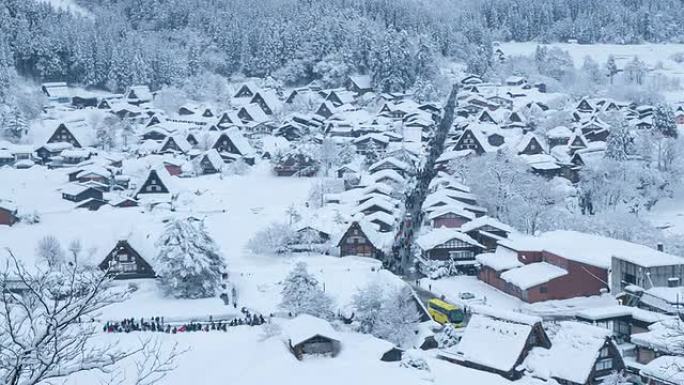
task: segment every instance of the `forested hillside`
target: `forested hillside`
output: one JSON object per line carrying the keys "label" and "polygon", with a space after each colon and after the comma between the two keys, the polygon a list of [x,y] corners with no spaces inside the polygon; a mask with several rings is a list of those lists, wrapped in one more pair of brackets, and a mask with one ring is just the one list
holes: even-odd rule
{"label": "forested hillside", "polygon": [[79,2],[90,13],[89,18],[55,10],[46,3],[22,0],[4,0],[0,6],[0,34],[6,55],[13,55],[19,73],[43,80],[60,80],[118,90],[134,83],[150,84],[154,89],[206,71],[223,75],[272,76],[289,84],[302,84],[318,78],[332,85],[353,72],[372,74],[377,88],[387,91],[402,91],[418,82],[432,79],[436,71],[433,64],[436,57],[444,56],[464,60],[472,72],[485,74],[491,61],[491,42],[497,40],[518,40],[563,41],[576,38],[580,43],[601,42],[680,41],[684,35],[684,10],[679,0],[528,0],[483,0],[478,2],[455,0],[416,1],[360,0],[327,1],[323,0],[99,0]]}

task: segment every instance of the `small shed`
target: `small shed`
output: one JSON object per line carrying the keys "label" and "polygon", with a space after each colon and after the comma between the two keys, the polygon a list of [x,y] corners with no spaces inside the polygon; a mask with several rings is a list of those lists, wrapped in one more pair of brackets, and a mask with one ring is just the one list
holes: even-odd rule
{"label": "small shed", "polygon": [[284,326],[289,347],[291,351],[297,359],[301,360],[307,355],[319,355],[335,357],[341,351],[341,344],[336,332],[328,322],[322,319],[308,315],[302,314],[287,322]]}

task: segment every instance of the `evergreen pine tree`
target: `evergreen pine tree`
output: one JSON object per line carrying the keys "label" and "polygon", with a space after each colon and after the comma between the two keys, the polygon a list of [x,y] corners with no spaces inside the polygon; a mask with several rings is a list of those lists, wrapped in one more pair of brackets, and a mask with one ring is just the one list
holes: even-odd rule
{"label": "evergreen pine tree", "polygon": [[629,126],[624,118],[619,118],[612,126],[606,142],[606,148],[605,157],[608,158],[619,161],[623,161],[627,159],[629,155],[633,153],[633,138]]}
{"label": "evergreen pine tree", "polygon": [[298,262],[285,279],[281,292],[282,296],[282,300],[278,307],[294,315],[307,314],[322,318],[329,318],[333,315],[332,308],[332,300],[319,286],[318,280],[308,272],[306,263],[302,262]]}
{"label": "evergreen pine tree", "polygon": [[615,62],[615,59],[613,55],[609,55],[609,56],[606,63],[606,70],[607,74],[610,79],[610,84],[613,84],[613,81],[614,77],[619,71]]}
{"label": "evergreen pine tree", "polygon": [[218,247],[214,241],[207,233],[203,221],[193,218],[187,218],[174,220],[168,223],[163,234],[157,242],[159,253],[157,259],[157,272],[160,276],[160,285],[166,294],[179,298],[200,298],[216,296],[220,291],[223,277],[227,272],[227,267]]}
{"label": "evergreen pine tree", "polygon": [[676,138],[678,135],[677,127],[673,110],[670,106],[664,104],[660,104],[656,106],[654,111],[653,120],[654,128],[664,136],[669,137]]}

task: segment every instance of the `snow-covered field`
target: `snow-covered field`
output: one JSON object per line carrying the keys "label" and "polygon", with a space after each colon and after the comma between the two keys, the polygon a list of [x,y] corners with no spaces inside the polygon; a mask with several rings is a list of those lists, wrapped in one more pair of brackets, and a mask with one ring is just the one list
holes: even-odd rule
{"label": "snow-covered field", "polygon": [[[181,349],[190,349],[178,360],[176,369],[162,381],[159,385],[219,384],[257,385],[275,383],[283,385],[309,383],[323,383],[331,385],[349,385],[394,384],[398,385],[447,384],[457,380],[465,384],[502,385],[511,383],[500,376],[459,366],[437,359],[425,352],[425,357],[431,369],[431,373],[400,367],[398,362],[380,362],[380,356],[392,346],[388,343],[362,334],[343,332],[339,334],[343,348],[335,359],[325,358],[312,358],[299,361],[290,353],[281,335],[265,339],[262,327],[232,327],[228,332],[192,333],[161,336],[162,342],[168,346],[176,341]],[[107,376],[89,372],[72,377],[67,385],[89,385]],[[142,334],[132,334],[107,335],[102,338],[115,338],[123,345],[137,343]]]}
{"label": "snow-covered field", "polygon": [[70,12],[76,15],[81,16],[90,16],[90,12],[82,7],[73,0],[34,0],[36,1],[46,3],[50,5],[54,8],[60,10]]}
{"label": "snow-covered field", "polygon": [[[679,80],[680,84],[684,85],[684,62],[678,63],[672,59],[673,55],[679,53],[684,53],[684,44],[647,44],[629,45],[607,44],[593,44],[589,45],[562,43],[553,43],[546,46],[559,48],[568,52],[572,58],[576,67],[580,67],[585,57],[589,56],[600,64],[605,64],[609,56],[613,55],[619,68],[623,68],[625,64],[636,56],[651,68],[657,68],[661,63],[663,68],[656,71],[665,76]],[[524,55],[534,55],[535,50],[539,43],[531,42],[509,42],[500,44],[501,49],[507,56]],[[684,102],[684,92],[667,92],[666,97],[672,102]]]}

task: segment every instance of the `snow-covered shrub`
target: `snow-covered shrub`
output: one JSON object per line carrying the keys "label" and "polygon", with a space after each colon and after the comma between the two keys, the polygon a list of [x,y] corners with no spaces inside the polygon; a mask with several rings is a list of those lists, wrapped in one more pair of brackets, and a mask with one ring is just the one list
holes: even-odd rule
{"label": "snow-covered shrub", "polygon": [[439,345],[439,348],[443,348],[442,349],[451,347],[455,345],[459,342],[461,337],[456,328],[449,324],[448,324],[443,327],[441,331],[435,335],[435,339]]}
{"label": "snow-covered shrub", "polygon": [[248,164],[242,159],[237,159],[237,160],[226,165],[224,167],[222,174],[227,175],[244,175],[248,172],[250,168]]}
{"label": "snow-covered shrub", "polygon": [[44,237],[39,241],[37,246],[36,253],[39,258],[44,261],[52,268],[62,265],[65,261],[65,253],[58,239],[53,236],[49,235]]}
{"label": "snow-covered shrub", "polygon": [[670,56],[670,59],[676,62],[677,63],[684,63],[684,52],[676,52]]}
{"label": "snow-covered shrub", "polygon": [[268,322],[261,326],[262,332],[259,338],[262,340],[266,340],[272,337],[276,336],[281,335],[282,331],[282,330],[281,326],[275,323],[269,322]]}
{"label": "snow-covered shrub", "polygon": [[438,279],[453,276],[461,274],[460,273],[457,268],[457,265],[455,261],[445,260],[447,261],[432,260],[428,260],[418,259],[418,268],[420,273],[431,279]]}
{"label": "snow-covered shrub", "polygon": [[291,252],[288,246],[295,238],[295,233],[289,224],[278,222],[274,222],[264,229],[256,233],[247,243],[247,248],[255,254],[285,254]]}
{"label": "snow-covered shrub", "polygon": [[333,315],[332,306],[334,301],[319,286],[318,280],[308,272],[306,263],[302,262],[298,262],[288,275],[283,283],[283,287],[281,291],[282,296],[282,300],[278,307],[294,316],[301,314],[308,314],[319,318],[330,319]]}
{"label": "snow-covered shrub", "polygon": [[165,293],[178,298],[199,298],[216,296],[220,291],[227,267],[218,247],[212,238],[207,233],[203,221],[193,218],[186,218],[172,221],[168,223],[164,232],[157,242],[159,253],[157,257],[157,272],[160,276],[159,283]]}
{"label": "snow-covered shrub", "polygon": [[406,368],[413,368],[419,370],[426,371],[430,372],[430,368],[427,362],[419,351],[415,350],[407,350],[403,355],[399,366]]}
{"label": "snow-covered shrub", "polygon": [[359,331],[366,333],[374,333],[382,315],[382,308],[385,294],[383,288],[379,283],[371,282],[370,284],[356,292],[353,296],[352,301],[352,305],[354,309],[354,318],[359,324]]}
{"label": "snow-covered shrub", "polygon": [[33,212],[23,213],[19,215],[19,221],[26,224],[35,224],[40,223],[41,219],[40,214],[36,211],[31,211]]}
{"label": "snow-covered shrub", "polygon": [[410,289],[406,287],[396,290],[385,290],[377,284],[372,284],[361,289],[354,295],[353,302],[355,318],[359,323],[359,331],[390,341],[399,346],[409,344],[413,339],[420,316]]}

